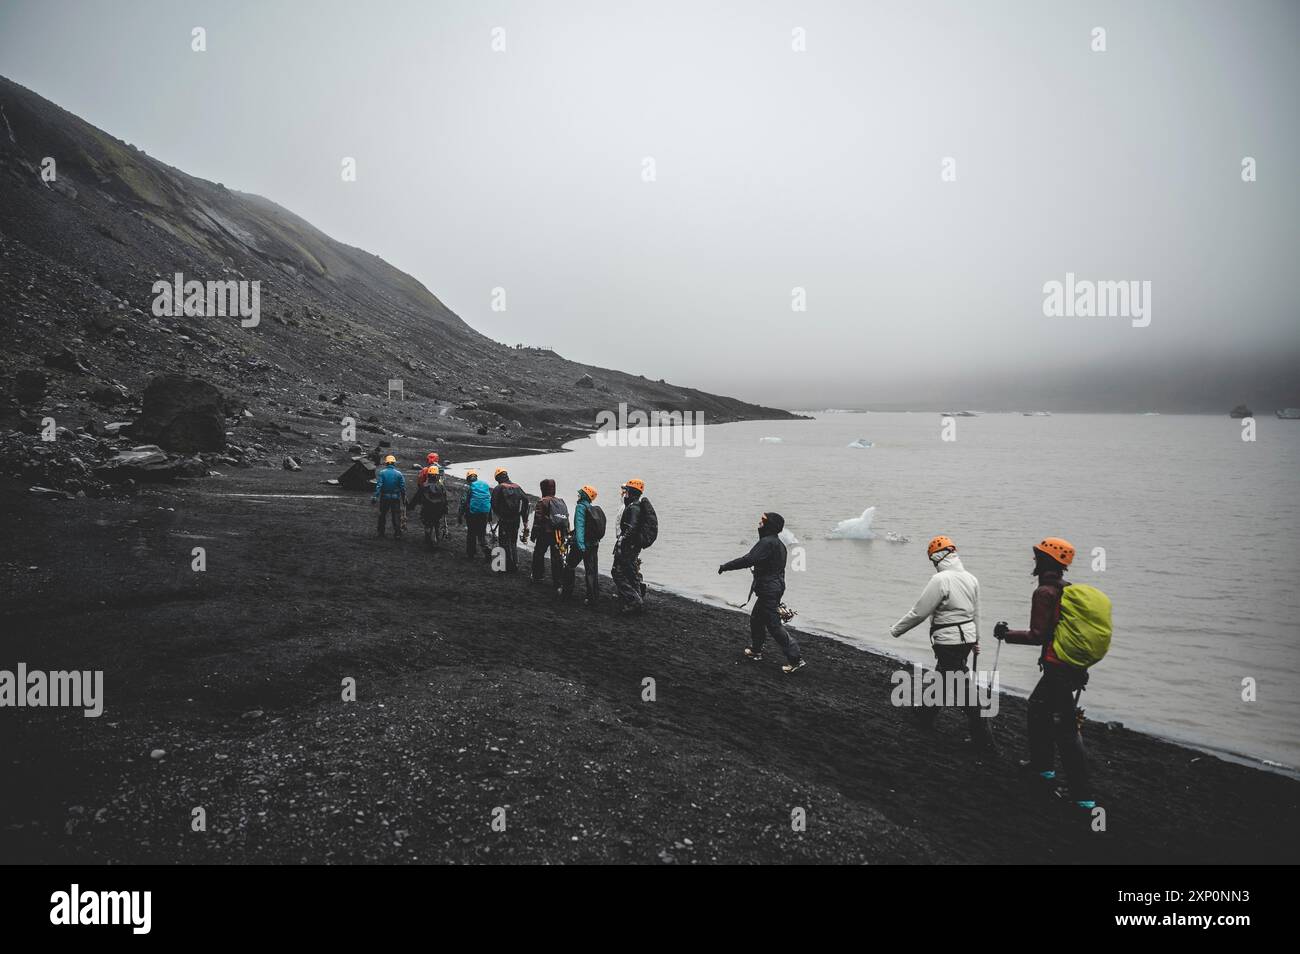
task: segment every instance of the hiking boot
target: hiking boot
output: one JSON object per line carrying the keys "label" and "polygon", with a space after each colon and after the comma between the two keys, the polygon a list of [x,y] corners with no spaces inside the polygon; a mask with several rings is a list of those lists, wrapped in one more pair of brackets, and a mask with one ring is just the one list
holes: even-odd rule
{"label": "hiking boot", "polygon": [[643,611],[643,607],[638,604],[633,605],[624,605],[619,613],[622,615],[640,615]]}
{"label": "hiking boot", "polygon": [[745,657],[754,661],[761,661],[762,657],[761,651],[755,651],[750,647],[746,647],[744,650],[744,655]]}
{"label": "hiking boot", "polygon": [[782,666],[782,672],[788,675],[797,671],[805,666],[806,662],[801,658],[793,662],[789,662]]}

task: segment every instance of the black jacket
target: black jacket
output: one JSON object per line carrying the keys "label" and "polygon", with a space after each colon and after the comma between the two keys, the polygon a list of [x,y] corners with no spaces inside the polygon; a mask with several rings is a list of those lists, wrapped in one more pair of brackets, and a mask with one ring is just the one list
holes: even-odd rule
{"label": "black jacket", "polygon": [[526,529],[528,522],[529,501],[526,494],[518,485],[508,481],[497,482],[491,491],[492,509],[499,523],[510,525],[523,525]]}
{"label": "black jacket", "polygon": [[640,522],[642,518],[642,495],[638,493],[634,494],[630,493],[628,502],[624,506],[620,516],[619,531],[616,543],[622,550],[641,549],[641,543]]}
{"label": "black jacket", "polygon": [[785,525],[779,514],[769,513],[768,519],[760,532],[759,540],[746,555],[721,565],[722,572],[752,567],[754,578],[754,592],[761,598],[766,596],[779,598],[785,588],[785,570],[787,559],[787,549],[778,536]]}

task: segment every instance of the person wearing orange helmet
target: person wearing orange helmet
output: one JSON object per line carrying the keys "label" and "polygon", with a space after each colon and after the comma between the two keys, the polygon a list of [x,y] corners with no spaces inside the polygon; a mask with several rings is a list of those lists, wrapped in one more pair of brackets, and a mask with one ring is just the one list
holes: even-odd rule
{"label": "person wearing orange helmet", "polygon": [[531,584],[543,586],[546,582],[546,566],[548,553],[550,566],[550,585],[557,596],[562,593],[564,556],[561,550],[570,530],[569,513],[567,503],[556,495],[556,481],[550,478],[541,480],[539,488],[541,495],[535,507],[531,538],[534,543],[532,562]]}
{"label": "person wearing orange helmet", "polygon": [[437,464],[429,464],[420,474],[421,481],[407,505],[408,512],[418,506],[420,510],[420,517],[424,530],[425,546],[433,547],[449,534],[446,522],[449,507],[449,497]]}
{"label": "person wearing orange helmet", "polygon": [[653,544],[658,532],[657,516],[650,502],[644,495],[645,485],[640,478],[631,478],[621,488],[624,506],[620,517],[618,534],[613,549],[613,565],[611,574],[622,602],[622,614],[639,613],[643,611],[645,590],[640,571],[640,557],[642,550]]}
{"label": "person wearing orange helmet", "polygon": [[390,453],[384,457],[384,467],[376,472],[372,504],[379,506],[378,525],[378,536],[383,537],[385,533],[385,519],[391,517],[394,539],[401,538],[403,517],[405,506],[405,479],[396,466],[396,457]]}
{"label": "person wearing orange helmet", "polygon": [[562,595],[564,599],[571,599],[576,583],[576,567],[580,562],[584,567],[585,605],[595,609],[599,596],[598,569],[598,557],[599,543],[604,535],[606,524],[604,510],[594,503],[598,495],[596,488],[590,485],[585,485],[579,489],[574,514],[574,527],[564,564]]}
{"label": "person wearing orange helmet", "polygon": [[1034,567],[1031,572],[1039,581],[1032,598],[1030,624],[1027,630],[1011,630],[1005,621],[998,622],[994,629],[994,637],[1012,644],[1041,646],[1039,663],[1042,675],[1028,702],[1028,727],[1030,759],[1021,765],[1054,787],[1056,779],[1054,749],[1060,753],[1071,795],[1078,807],[1089,810],[1094,807],[1085,757],[1076,719],[1076,698],[1087,682],[1087,670],[1071,665],[1055,653],[1053,636],[1060,617],[1062,595],[1068,583],[1063,576],[1075,557],[1075,547],[1063,538],[1048,537],[1033,546]]}
{"label": "person wearing orange helmet", "polygon": [[429,477],[440,473],[441,469],[439,454],[435,452],[429,452],[426,458],[426,467],[422,468],[417,477],[417,487],[423,487],[429,478]]}
{"label": "person wearing orange helmet", "polygon": [[504,572],[512,574],[518,572],[516,535],[527,532],[529,505],[527,495],[519,485],[511,481],[507,470],[503,467],[497,467],[494,472],[496,484],[491,491],[491,509],[497,520],[498,532],[498,545],[504,552]]}
{"label": "person wearing orange helmet", "polygon": [[[969,673],[968,657],[979,652],[980,620],[980,594],[978,579],[964,567],[951,538],[941,535],[933,537],[927,547],[927,557],[935,570],[912,609],[893,625],[890,635],[897,639],[926,619],[930,621],[929,633],[938,673]],[[991,736],[979,705],[963,705],[972,742],[984,749],[992,749]],[[916,713],[925,725],[932,725],[938,711],[936,707],[920,706]]]}

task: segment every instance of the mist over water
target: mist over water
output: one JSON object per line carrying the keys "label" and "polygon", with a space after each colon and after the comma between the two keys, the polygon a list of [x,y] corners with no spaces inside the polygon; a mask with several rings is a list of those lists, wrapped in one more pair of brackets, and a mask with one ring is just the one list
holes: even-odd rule
{"label": "mist over water", "polygon": [[[747,594],[746,574],[717,575],[716,565],[744,552],[754,540],[760,512],[778,510],[805,550],[806,571],[787,573],[787,602],[799,612],[795,625],[833,631],[856,644],[928,663],[932,658],[924,625],[895,641],[887,629],[911,606],[931,572],[925,553],[926,540],[940,532],[956,539],[964,564],[981,579],[984,667],[993,664],[992,623],[1005,618],[1016,628],[1027,627],[1033,587],[1031,545],[1048,534],[1069,538],[1080,551],[1068,579],[1097,586],[1113,600],[1115,633],[1110,653],[1094,670],[1082,703],[1093,720],[1116,720],[1178,739],[1296,766],[1300,764],[1300,702],[1288,681],[1300,662],[1294,600],[1300,578],[1294,546],[1300,537],[1300,504],[1288,490],[1300,461],[1300,423],[1259,417],[1256,442],[1241,441],[1241,423],[1226,416],[996,415],[957,419],[956,441],[942,442],[936,413],[819,414],[815,420],[707,425],[698,458],[673,447],[598,446],[593,438],[572,442],[565,453],[504,460],[513,478],[535,494],[539,480],[552,476],[570,503],[583,483],[595,484],[610,520],[618,518],[618,485],[633,475],[643,478],[660,517],[661,537],[644,558],[648,580],[697,597],[738,602]],[[1003,687],[1027,692],[1037,680],[1036,648],[1004,646],[999,665]],[[739,616],[732,632],[699,634],[717,643],[718,653],[740,653],[748,632]],[[871,539],[830,539],[837,524],[866,517]],[[1242,702],[1242,679],[1258,683],[1258,701]],[[1105,548],[1105,571],[1092,570],[1094,548]],[[846,446],[862,437],[874,442],[870,449]],[[600,559],[607,570],[613,531]],[[888,541],[890,533],[910,537],[908,544]]]}

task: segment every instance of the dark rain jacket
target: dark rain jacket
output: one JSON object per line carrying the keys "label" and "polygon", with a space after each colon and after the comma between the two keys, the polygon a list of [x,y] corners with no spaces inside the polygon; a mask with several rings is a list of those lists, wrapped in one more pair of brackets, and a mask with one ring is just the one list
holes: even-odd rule
{"label": "dark rain jacket", "polygon": [[780,514],[768,513],[766,522],[759,532],[759,540],[746,555],[721,565],[720,570],[724,572],[746,568],[752,568],[754,579],[753,591],[761,600],[779,600],[785,589],[785,570],[787,559],[787,550],[779,535],[784,528],[784,521]]}

